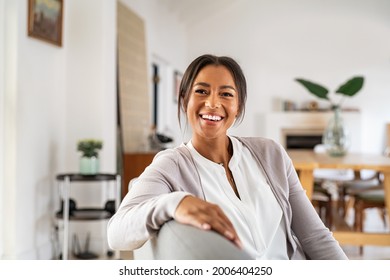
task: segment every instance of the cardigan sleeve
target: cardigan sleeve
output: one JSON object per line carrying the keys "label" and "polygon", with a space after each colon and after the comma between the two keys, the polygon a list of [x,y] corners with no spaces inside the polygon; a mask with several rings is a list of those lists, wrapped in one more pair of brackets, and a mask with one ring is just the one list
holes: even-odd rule
{"label": "cardigan sleeve", "polygon": [[305,192],[300,182],[292,162],[287,153],[282,147],[282,154],[285,159],[286,172],[289,186],[289,202],[291,206],[292,222],[292,229],[293,233],[298,239],[307,258],[319,260],[320,259],[326,260],[343,259],[347,259],[347,257],[333,236],[332,233],[323,223]]}
{"label": "cardigan sleeve", "polygon": [[112,249],[119,250],[133,250],[139,248],[149,239],[156,234],[163,224],[169,220],[173,219],[175,211],[178,205],[183,198],[191,193],[181,190],[178,185],[180,174],[178,174],[177,162],[172,153],[168,152],[156,156],[151,165],[146,168],[131,188],[123,200],[118,210],[109,221],[107,231],[109,245]]}

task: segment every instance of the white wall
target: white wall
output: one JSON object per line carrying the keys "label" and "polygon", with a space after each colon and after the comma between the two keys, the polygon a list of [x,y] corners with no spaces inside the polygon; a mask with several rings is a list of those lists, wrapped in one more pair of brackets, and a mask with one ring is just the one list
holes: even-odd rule
{"label": "white wall", "polygon": [[[385,100],[390,90],[390,60],[389,56],[390,42],[390,2],[385,0],[364,1],[360,0],[325,1],[321,0],[299,0],[295,1],[281,0],[274,1],[258,0],[231,1],[222,7],[212,16],[200,17],[186,26],[178,20],[177,15],[157,1],[121,0],[146,20],[149,57],[155,56],[183,72],[190,60],[203,53],[213,53],[219,55],[229,55],[237,59],[246,74],[248,85],[248,97],[246,117],[241,125],[231,130],[232,134],[249,135],[257,135],[257,116],[263,113],[280,111],[282,100],[293,100],[300,104],[313,100],[318,101],[293,80],[299,76],[321,83],[332,91],[353,75],[365,75],[366,81],[363,91],[343,104],[347,107],[354,107],[360,109],[362,118],[362,150],[366,152],[381,153],[384,147],[385,135],[385,123],[390,121],[390,117]],[[176,107],[168,102],[166,119],[176,124]],[[182,138],[178,131],[179,143]],[[171,99],[167,91],[167,100]],[[173,75],[169,70],[167,75]],[[372,135],[378,135],[373,140]],[[320,101],[323,106],[328,105]]]}
{"label": "white wall", "polygon": [[4,252],[3,233],[4,222],[3,221],[3,215],[4,211],[3,206],[3,187],[5,182],[4,175],[5,148],[4,145],[5,130],[4,123],[4,115],[5,93],[5,84],[4,80],[5,76],[5,61],[4,52],[5,42],[4,38],[5,36],[5,4],[4,0],[0,0],[0,200],[1,204],[0,209],[0,258],[1,260]]}
{"label": "white wall", "polygon": [[91,0],[73,1],[66,2],[66,19],[67,23],[65,32],[66,72],[64,77],[67,89],[66,100],[67,115],[66,120],[67,151],[65,171],[78,171],[79,154],[75,152],[77,141],[82,138],[97,138],[103,140],[103,149],[99,155],[101,163],[101,170],[107,172],[115,172],[116,166],[115,142],[116,126],[116,31],[116,5],[115,1],[107,1],[103,0],[97,1]]}
{"label": "white wall", "polygon": [[344,106],[360,108],[362,115],[362,147],[365,152],[382,152],[384,148],[385,123],[390,121],[390,113],[387,102],[390,89],[390,16],[390,2],[382,0],[364,1],[347,0],[339,1],[302,0],[296,1],[280,0],[276,1],[254,0],[240,1],[205,22],[201,20],[188,28],[189,39],[188,43],[189,57],[193,58],[203,53],[208,52],[220,55],[230,55],[237,59],[247,76],[248,88],[248,99],[246,117],[240,127],[231,132],[243,135],[255,135],[257,122],[256,116],[261,113],[274,111],[278,100],[293,100],[301,103],[314,98],[293,80],[299,76],[319,82],[333,90],[353,75],[365,75],[366,83],[362,91],[356,96],[346,101]]}
{"label": "white wall", "polygon": [[4,151],[4,162],[8,162],[4,167],[4,176],[2,188],[2,224],[5,226],[2,228],[3,246],[2,258],[14,250],[13,246],[15,242],[11,232],[15,227],[15,208],[13,205],[15,202],[15,179],[15,139],[16,131],[15,127],[16,119],[16,114],[15,110],[16,104],[16,75],[17,53],[16,47],[17,37],[17,22],[18,6],[16,2],[4,0],[4,43],[4,98],[4,143],[3,147]]}
{"label": "white wall", "polygon": [[98,137],[104,141],[104,147],[100,157],[103,172],[116,172],[116,140],[115,41],[115,1],[73,0],[65,1],[64,12],[63,46],[58,47],[27,36],[27,0],[2,0],[5,4],[5,25],[6,29],[4,46],[5,52],[5,106],[4,133],[6,137],[4,143],[5,157],[4,186],[1,180],[3,214],[1,223],[6,225],[2,230],[3,236],[1,244],[4,246],[2,259],[50,259],[52,255],[52,229],[54,212],[58,206],[58,200],[55,177],[59,173],[78,170],[78,154],[76,150],[76,140],[86,137]]}
{"label": "white wall", "polygon": [[50,237],[52,206],[53,180],[60,159],[58,155],[62,148],[63,130],[61,126],[64,116],[63,102],[65,86],[63,82],[64,56],[60,48],[49,45],[27,37],[25,28],[27,24],[27,1],[6,1],[6,47],[5,106],[6,110],[5,119],[5,163],[5,180],[3,188],[4,195],[3,200],[5,208],[3,217],[5,226],[4,231],[5,245],[4,258],[17,259],[37,258],[50,256]]}

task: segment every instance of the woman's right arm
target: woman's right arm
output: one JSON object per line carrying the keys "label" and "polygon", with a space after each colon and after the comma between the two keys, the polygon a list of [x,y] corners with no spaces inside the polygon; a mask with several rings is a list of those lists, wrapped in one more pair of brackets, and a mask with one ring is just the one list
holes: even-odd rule
{"label": "woman's right arm", "polygon": [[115,250],[133,250],[139,248],[150,238],[155,235],[164,223],[174,218],[175,211],[178,205],[185,196],[190,193],[174,189],[175,182],[175,178],[179,172],[175,161],[169,156],[161,156],[155,158],[152,164],[145,169],[145,170],[135,182],[121,203],[117,211],[109,221],[107,232],[109,246]]}

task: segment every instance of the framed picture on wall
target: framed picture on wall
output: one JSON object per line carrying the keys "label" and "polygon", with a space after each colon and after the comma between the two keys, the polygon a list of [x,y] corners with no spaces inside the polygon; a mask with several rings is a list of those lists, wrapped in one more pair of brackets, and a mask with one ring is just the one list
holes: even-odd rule
{"label": "framed picture on wall", "polygon": [[174,87],[173,98],[174,102],[177,103],[178,101],[179,89],[180,85],[183,75],[182,73],[178,71],[174,71],[174,78],[173,89]]}
{"label": "framed picture on wall", "polygon": [[63,9],[63,0],[28,0],[28,36],[36,38],[58,46],[62,46],[62,31]]}

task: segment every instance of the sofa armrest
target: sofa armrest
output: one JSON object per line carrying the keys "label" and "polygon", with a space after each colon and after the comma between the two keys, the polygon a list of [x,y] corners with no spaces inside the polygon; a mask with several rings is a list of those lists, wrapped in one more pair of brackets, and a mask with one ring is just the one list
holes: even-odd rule
{"label": "sofa armrest", "polygon": [[196,228],[192,226],[182,224],[173,220],[164,224],[156,237],[150,240],[141,247],[141,248],[134,251],[134,259],[178,260],[247,260],[252,259],[246,252],[238,248],[231,242],[214,231],[207,231]]}

